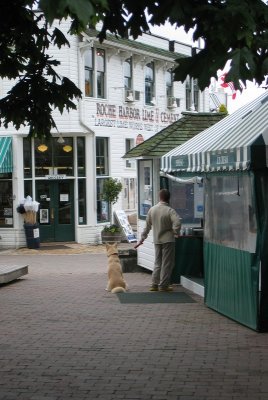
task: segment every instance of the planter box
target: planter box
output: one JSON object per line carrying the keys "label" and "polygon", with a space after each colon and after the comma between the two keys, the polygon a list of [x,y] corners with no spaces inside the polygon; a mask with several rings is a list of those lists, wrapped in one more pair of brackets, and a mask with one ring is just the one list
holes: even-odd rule
{"label": "planter box", "polygon": [[104,243],[111,243],[118,242],[120,243],[122,238],[122,234],[117,232],[116,233],[106,232],[101,232],[101,236],[103,244]]}

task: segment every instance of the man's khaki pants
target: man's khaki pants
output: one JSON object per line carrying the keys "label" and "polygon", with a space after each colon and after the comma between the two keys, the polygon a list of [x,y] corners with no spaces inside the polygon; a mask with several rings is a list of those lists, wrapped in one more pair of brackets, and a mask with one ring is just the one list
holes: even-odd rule
{"label": "man's khaki pants", "polygon": [[154,244],[155,250],[155,260],[154,269],[152,275],[152,286],[159,286],[159,288],[164,288],[169,286],[170,282],[170,278],[174,267],[175,257],[175,242],[168,242],[170,243],[158,244]]}

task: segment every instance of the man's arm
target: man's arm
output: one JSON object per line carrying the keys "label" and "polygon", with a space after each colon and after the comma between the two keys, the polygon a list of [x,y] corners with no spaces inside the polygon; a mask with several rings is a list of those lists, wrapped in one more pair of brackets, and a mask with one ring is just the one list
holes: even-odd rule
{"label": "man's arm", "polygon": [[140,240],[135,247],[137,247],[143,243],[146,238],[147,238],[150,231],[152,227],[151,214],[149,209],[146,219],[146,224],[144,229],[141,235],[141,239]]}
{"label": "man's arm", "polygon": [[181,226],[181,219],[177,213],[174,209],[171,209],[170,213],[172,224],[172,228],[175,236],[178,236],[180,232]]}

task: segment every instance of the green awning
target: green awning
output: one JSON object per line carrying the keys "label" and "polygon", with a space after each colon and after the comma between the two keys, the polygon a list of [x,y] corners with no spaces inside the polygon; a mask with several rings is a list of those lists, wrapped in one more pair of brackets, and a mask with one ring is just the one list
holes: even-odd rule
{"label": "green awning", "polygon": [[1,174],[5,173],[9,173],[13,171],[13,166],[12,147],[12,138],[10,137],[0,137],[0,172]]}

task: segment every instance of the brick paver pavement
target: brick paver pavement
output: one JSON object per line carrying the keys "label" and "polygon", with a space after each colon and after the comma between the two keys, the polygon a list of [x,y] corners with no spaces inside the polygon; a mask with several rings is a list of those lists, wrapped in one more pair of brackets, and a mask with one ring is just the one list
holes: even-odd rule
{"label": "brick paver pavement", "polygon": [[[181,304],[120,304],[116,295],[105,292],[106,278],[106,255],[92,253],[59,255],[39,254],[1,254],[1,264],[29,263],[29,274],[16,282],[0,287],[0,400],[138,400],[235,400],[268,400],[268,334],[259,334],[230,320],[207,308],[200,297],[193,295],[197,303]],[[131,291],[147,291],[150,281],[150,273],[125,273]],[[175,290],[184,290],[179,286]]]}

